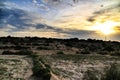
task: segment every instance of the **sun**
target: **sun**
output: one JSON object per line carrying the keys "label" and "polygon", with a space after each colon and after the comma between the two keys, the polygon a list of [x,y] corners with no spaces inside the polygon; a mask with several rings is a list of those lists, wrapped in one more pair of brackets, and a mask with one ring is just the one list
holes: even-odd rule
{"label": "sun", "polygon": [[115,26],[119,25],[116,23],[118,22],[111,21],[107,21],[103,23],[96,23],[95,26],[94,25],[92,29],[96,30],[105,35],[109,35],[110,34],[115,33],[115,29],[114,31]]}
{"label": "sun", "polygon": [[114,27],[118,24],[112,21],[106,21],[106,22],[98,26],[98,30],[102,33],[106,35],[111,34],[115,32]]}

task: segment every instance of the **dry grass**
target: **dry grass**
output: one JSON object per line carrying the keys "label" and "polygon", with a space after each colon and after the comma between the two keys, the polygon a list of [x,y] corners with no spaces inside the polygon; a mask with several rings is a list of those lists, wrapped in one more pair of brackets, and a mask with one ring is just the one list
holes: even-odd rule
{"label": "dry grass", "polygon": [[25,80],[30,77],[31,73],[32,74],[31,70],[32,66],[31,61],[29,58],[25,58],[25,56],[9,56],[5,55],[7,56],[3,55],[5,56],[0,56],[0,80]]}
{"label": "dry grass", "polygon": [[110,66],[110,64],[115,62],[120,65],[120,59],[116,57],[105,56],[97,55],[67,55],[63,54],[61,55],[54,55],[42,56],[42,58],[47,60],[51,66],[52,68],[54,73],[59,76],[59,79],[66,80],[83,80],[85,76],[86,71],[90,70],[91,71],[95,73],[95,76],[96,74],[99,79],[104,72],[104,69]]}

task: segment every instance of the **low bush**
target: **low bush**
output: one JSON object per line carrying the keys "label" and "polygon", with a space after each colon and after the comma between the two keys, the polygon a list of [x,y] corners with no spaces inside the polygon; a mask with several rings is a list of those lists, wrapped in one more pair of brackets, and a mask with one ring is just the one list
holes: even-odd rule
{"label": "low bush", "polygon": [[59,51],[55,54],[64,54],[64,52],[63,51]]}
{"label": "low bush", "polygon": [[[50,71],[51,69],[49,65],[47,64],[45,64],[47,63],[43,61],[45,60],[43,60],[38,56],[35,54],[34,54],[31,56],[33,60],[33,64],[34,66],[32,70],[33,70],[33,76],[40,78],[42,78],[42,80],[50,80],[51,76]],[[44,65],[44,66],[43,67],[43,65]]]}
{"label": "low bush", "polygon": [[99,53],[97,54],[106,55],[110,53],[107,51],[101,51],[96,53]]}
{"label": "low bush", "polygon": [[40,46],[35,49],[40,50],[51,50],[51,48],[49,47],[43,46],[45,47],[42,46]]}
{"label": "low bush", "polygon": [[104,48],[103,51],[107,51],[110,52],[115,50],[113,47],[109,46],[108,46]]}
{"label": "low bush", "polygon": [[30,47],[26,47],[20,46],[16,46],[15,45],[14,50],[26,50],[30,49]]}
{"label": "low bush", "polygon": [[117,64],[112,64],[108,70],[106,70],[105,75],[100,79],[103,80],[120,80],[120,69],[115,65]]}
{"label": "low bush", "polygon": [[14,55],[14,52],[10,51],[3,51],[2,55]]}
{"label": "low bush", "polygon": [[92,70],[87,70],[84,75],[84,76],[83,80],[98,80],[97,76],[96,76],[95,72],[91,71]]}
{"label": "low bush", "polygon": [[91,54],[90,51],[81,51],[81,54]]}
{"label": "low bush", "polygon": [[3,51],[2,55],[30,55],[34,53],[31,51],[26,50],[22,50],[22,51],[15,52],[11,51]]}
{"label": "low bush", "polygon": [[81,51],[76,51],[76,54],[81,54]]}
{"label": "low bush", "polygon": [[113,52],[109,55],[114,56],[119,56],[120,58],[120,51],[116,51],[118,52]]}

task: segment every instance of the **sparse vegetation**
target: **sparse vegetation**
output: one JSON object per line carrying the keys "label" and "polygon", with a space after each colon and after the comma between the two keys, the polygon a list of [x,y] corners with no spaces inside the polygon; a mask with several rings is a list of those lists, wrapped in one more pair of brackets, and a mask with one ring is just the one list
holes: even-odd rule
{"label": "sparse vegetation", "polygon": [[7,72],[7,68],[3,67],[0,67],[0,75],[5,74],[3,73]]}
{"label": "sparse vegetation", "polygon": [[87,70],[85,73],[83,80],[99,80],[98,77],[97,77],[95,72],[90,70]]}
{"label": "sparse vegetation", "polygon": [[[120,80],[120,76],[119,78],[120,74],[120,68],[116,65],[118,64],[112,63],[110,67],[108,68],[106,68],[108,69],[104,71],[104,75],[101,75],[101,79],[100,80]],[[96,73],[92,71],[88,70],[87,70],[84,76],[83,80],[99,80],[99,79],[96,75]]]}
{"label": "sparse vegetation", "polygon": [[120,80],[120,68],[115,64],[111,64],[110,68],[109,68],[106,70],[104,76],[100,79],[103,80]]}
{"label": "sparse vegetation", "polygon": [[[93,39],[86,39],[88,40],[75,38],[65,39],[60,39],[50,38],[46,38],[30,37],[13,37],[9,36],[7,37],[0,37],[0,41],[1,45],[0,44],[0,49],[7,50],[5,49],[10,50],[31,50],[32,52],[33,48],[35,50],[61,50],[61,51],[66,50],[71,50],[75,51],[71,48],[75,48],[81,51],[79,52],[75,53],[77,54],[90,54],[94,53],[98,54],[107,55],[105,54],[109,55],[113,56],[115,52],[120,51],[120,43],[115,41],[105,41]],[[115,54],[116,56],[120,54]],[[112,52],[112,55],[111,54]]]}
{"label": "sparse vegetation", "polygon": [[31,70],[31,66],[27,61],[27,57],[25,60],[25,58],[21,56],[17,56],[11,55],[13,56],[5,55],[7,56],[1,55],[0,58],[0,80],[26,80],[25,77],[27,75],[28,75],[30,68]]}
{"label": "sparse vegetation", "polygon": [[[101,77],[101,80],[120,80],[118,77],[120,74],[118,67],[111,66],[110,68],[106,68],[108,69],[104,72],[103,70],[104,75],[101,74],[99,70],[101,70],[105,68],[107,66],[113,61],[119,61],[120,59],[118,56],[120,56],[120,44],[119,42],[109,41],[96,40],[92,39],[85,40],[83,39],[79,40],[78,38],[64,39],[43,38],[33,37],[27,37],[23,38],[13,37],[7,36],[9,37],[1,37],[0,40],[0,47],[2,55],[2,56],[6,55],[7,56],[18,56],[23,55],[20,57],[25,56],[31,58],[33,62],[33,69],[32,67],[33,75],[31,76],[44,80],[50,80],[51,76],[51,72],[55,73],[55,74],[63,77],[64,78],[69,78],[73,80],[82,80],[82,78],[81,75],[84,74],[84,80],[100,80]],[[13,63],[9,63],[6,59],[4,60],[0,60],[0,63],[9,64],[13,66],[15,66],[22,63],[19,59],[15,59],[9,60]],[[0,73],[1,74],[5,72],[9,69],[7,68],[1,67],[0,69],[2,69]],[[22,80],[24,78],[18,77],[16,79]],[[99,73],[94,73],[96,72],[94,70],[98,71],[97,70],[97,68]],[[27,70],[26,68],[22,71],[26,71]],[[42,50],[44,55],[41,54]],[[16,70],[19,67],[15,67]],[[33,51],[36,52],[38,53],[33,53]],[[0,78],[1,80],[3,79],[1,78]],[[50,55],[49,53],[50,50]],[[75,55],[78,54],[80,55]],[[10,76],[12,75],[11,73]]]}
{"label": "sparse vegetation", "polygon": [[49,65],[45,62],[44,61],[43,59],[42,59],[38,56],[34,54],[30,57],[32,57],[34,66],[33,67],[33,76],[40,78],[44,80],[50,80],[51,75],[50,72],[51,69]]}

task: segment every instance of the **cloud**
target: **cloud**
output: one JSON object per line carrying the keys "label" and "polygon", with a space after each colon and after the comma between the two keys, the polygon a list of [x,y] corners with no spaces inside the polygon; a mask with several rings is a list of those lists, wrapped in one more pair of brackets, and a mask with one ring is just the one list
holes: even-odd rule
{"label": "cloud", "polygon": [[33,0],[33,3],[37,3],[37,0]]}
{"label": "cloud", "polygon": [[72,29],[64,30],[48,26],[44,27],[46,26],[38,27],[40,28],[34,27],[29,27],[19,30],[21,29],[17,30],[15,29],[17,28],[11,25],[7,25],[6,27],[0,29],[1,33],[0,32],[0,36],[8,36],[8,35],[20,37],[29,36],[45,37],[51,38],[49,37],[56,38],[70,38],[75,37],[87,39],[88,38],[96,38],[95,35],[97,35],[94,31],[80,30],[70,30]]}
{"label": "cloud", "polygon": [[[27,28],[17,31],[13,31],[13,29],[10,28],[9,30],[9,27],[5,29],[2,29],[2,33],[1,34],[0,32],[1,36],[5,36],[9,35],[13,36],[22,37],[28,36],[35,37],[33,36],[42,37],[46,37],[51,38],[49,37],[58,38],[65,38],[69,36],[68,34],[62,33],[57,32],[51,29],[41,29],[43,28],[39,29],[35,28],[36,27],[31,27]],[[9,32],[10,30],[11,32]],[[11,31],[11,30],[12,30],[12,31]]]}
{"label": "cloud", "polygon": [[8,25],[14,26],[15,27],[19,30],[20,29],[28,28],[29,27],[34,27],[41,28],[46,24],[44,23],[45,21],[42,17],[42,15],[35,13],[31,13],[24,10],[15,8],[11,9],[6,8],[2,8],[2,14],[0,14],[0,18],[1,16],[0,21],[0,28],[4,27]]}
{"label": "cloud", "polygon": [[7,24],[5,27],[1,28],[0,29],[3,31],[7,32],[11,32],[17,28],[11,25]]}
{"label": "cloud", "polygon": [[111,5],[110,5],[107,7],[106,7],[94,12],[93,15],[88,18],[87,21],[92,22],[97,22],[95,21],[104,22],[107,20],[113,20],[117,22],[120,22],[119,18],[120,18],[119,14],[120,16],[120,1],[118,0],[119,1],[115,1],[119,3],[115,3]]}
{"label": "cloud", "polygon": [[42,19],[40,15],[35,16],[37,15],[35,14],[29,13],[23,10],[19,9],[15,9],[15,8],[13,9],[3,8],[2,13],[3,11],[4,15],[3,14],[0,20],[1,23],[0,24],[1,25],[0,28],[0,35],[3,36],[9,36],[7,35],[15,36],[19,36],[17,37],[23,36],[21,37],[26,36],[31,36],[46,37],[62,38],[64,38],[68,36],[68,34],[58,32],[60,31],[60,30],[56,28],[49,26],[45,24],[44,25],[44,20]]}
{"label": "cloud", "polygon": [[[14,1],[10,1],[6,2],[6,6],[9,6],[7,7],[3,7],[0,11],[2,11],[3,14],[0,13],[0,26],[1,36],[4,35],[23,36],[37,36],[42,37],[67,38],[73,37],[84,38],[96,38],[101,39],[103,38],[103,34],[100,38],[100,34],[96,33],[96,31],[91,31],[91,29],[90,29],[96,21],[101,22],[109,19],[111,20],[115,20],[115,22],[120,22],[119,17],[120,19],[119,7],[120,7],[117,2],[120,0],[104,0],[106,1],[100,0],[78,0],[78,2],[74,2],[73,0],[34,0],[30,2],[30,0],[29,0],[29,4],[27,1],[24,5],[23,3],[19,4],[15,3]],[[120,26],[116,27],[116,31],[120,32],[119,31],[119,27]],[[12,2],[10,3],[8,5],[8,2]]]}
{"label": "cloud", "polygon": [[120,25],[115,27],[114,28],[117,33],[119,33],[120,36]]}
{"label": "cloud", "polygon": [[[99,34],[96,33],[96,31],[84,30],[79,30],[69,29],[67,30],[63,30],[62,32],[66,34],[69,34],[69,38],[76,37],[80,38],[81,39],[86,39],[91,38],[98,39],[102,39],[102,37],[100,37],[99,35]],[[99,36],[97,37],[95,36]]]}
{"label": "cloud", "polygon": [[[70,29],[68,28],[72,29],[72,28],[80,30],[87,30],[91,27],[89,26],[92,26],[92,22],[91,24],[90,21],[94,21],[95,20],[94,17],[93,19],[94,15],[96,14],[93,14],[95,11],[101,9],[100,5],[101,7],[101,4],[109,5],[106,3],[104,2],[106,1],[96,0],[98,1],[94,0],[90,0],[92,1],[86,0],[79,0],[78,3],[74,4],[76,6],[69,6],[68,3],[69,3],[73,4],[73,0],[60,0],[62,1],[58,4],[60,5],[50,5],[53,7],[58,8],[53,10],[53,12],[51,9],[51,13],[48,12],[49,15],[44,15],[46,16],[46,20],[48,21],[46,21],[48,25],[54,26],[58,28],[61,28],[66,29],[66,28]],[[52,0],[47,1],[52,3]],[[90,17],[91,17],[89,20],[88,17]],[[87,18],[88,19],[88,21],[86,20]],[[50,4],[49,2],[48,5]],[[112,0],[111,2],[113,2]],[[91,16],[93,16],[93,17],[92,17]]]}
{"label": "cloud", "polygon": [[11,25],[8,24],[4,27],[0,28],[0,36],[6,36],[10,35],[11,31],[12,33],[14,29],[15,30],[17,28]]}
{"label": "cloud", "polygon": [[[11,9],[3,8],[2,11],[3,15],[0,15],[1,16],[0,21],[2,26],[3,24],[3,27],[8,24],[9,24],[16,27],[21,28],[23,28],[23,26],[29,26],[29,24],[27,24],[27,21],[31,21],[30,20],[28,16],[27,13],[22,10],[18,9]],[[22,17],[27,17],[25,19]],[[0,27],[2,27],[1,25]]]}
{"label": "cloud", "polygon": [[118,34],[113,34],[112,36],[108,37],[109,40],[120,41],[120,33]]}
{"label": "cloud", "polygon": [[[47,25],[45,26],[41,24],[41,25],[39,23],[39,26],[40,26],[42,27],[28,27],[25,28],[20,30],[21,29],[17,30],[16,31],[16,27],[9,25],[6,27],[0,29],[1,33],[0,34],[2,36],[8,36],[8,35],[20,37],[29,36],[45,37],[51,38],[49,37],[56,38],[68,38],[77,37],[83,39],[91,38],[98,39],[104,39],[104,36],[96,33],[96,31],[81,30],[77,30],[71,29],[63,30],[61,29],[48,26]],[[116,37],[113,38],[116,39],[117,39],[118,35],[117,33]],[[112,40],[113,36],[112,39],[110,35],[109,39],[111,38]],[[119,41],[119,38],[118,39]]]}
{"label": "cloud", "polygon": [[4,6],[4,0],[0,0],[0,8]]}
{"label": "cloud", "polygon": [[39,8],[41,10],[45,11],[49,11],[49,9],[47,5],[45,5],[43,1],[39,1],[38,3],[38,0],[32,0],[35,5],[35,7]]}

